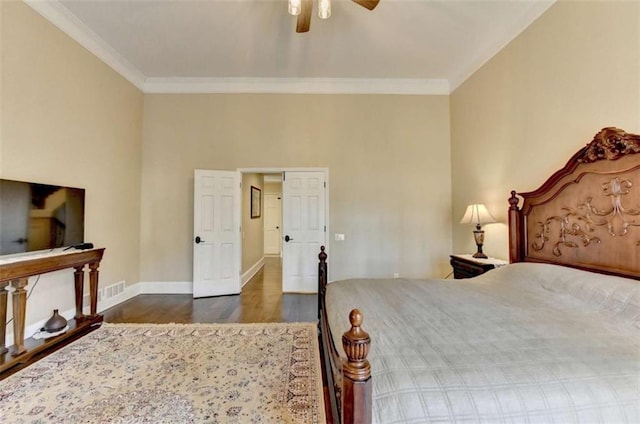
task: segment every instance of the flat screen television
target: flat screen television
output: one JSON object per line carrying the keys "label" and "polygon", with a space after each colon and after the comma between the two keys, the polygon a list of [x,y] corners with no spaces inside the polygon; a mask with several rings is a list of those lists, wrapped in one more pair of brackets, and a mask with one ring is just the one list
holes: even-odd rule
{"label": "flat screen television", "polygon": [[0,179],[0,255],[4,255],[43,250],[76,245],[82,243],[84,239],[85,189]]}

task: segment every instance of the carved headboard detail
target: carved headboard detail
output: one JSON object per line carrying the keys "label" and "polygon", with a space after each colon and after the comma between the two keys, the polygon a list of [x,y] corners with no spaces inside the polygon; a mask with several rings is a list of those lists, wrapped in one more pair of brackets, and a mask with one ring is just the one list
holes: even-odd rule
{"label": "carved headboard detail", "polygon": [[[509,214],[510,262],[547,262],[640,279],[640,153],[640,136],[628,133],[620,129],[609,127],[598,132],[592,141],[574,155],[563,168],[556,172],[537,190],[525,193],[511,192]],[[522,207],[518,207],[519,196],[523,199]]]}

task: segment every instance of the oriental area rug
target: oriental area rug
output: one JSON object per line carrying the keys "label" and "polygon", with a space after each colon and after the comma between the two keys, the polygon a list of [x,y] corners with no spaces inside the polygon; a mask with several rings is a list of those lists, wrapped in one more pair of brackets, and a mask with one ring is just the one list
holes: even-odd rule
{"label": "oriental area rug", "polygon": [[242,324],[106,324],[102,327],[0,382],[0,422],[5,423],[289,423],[325,423],[325,417],[320,360],[316,326],[310,323]]}

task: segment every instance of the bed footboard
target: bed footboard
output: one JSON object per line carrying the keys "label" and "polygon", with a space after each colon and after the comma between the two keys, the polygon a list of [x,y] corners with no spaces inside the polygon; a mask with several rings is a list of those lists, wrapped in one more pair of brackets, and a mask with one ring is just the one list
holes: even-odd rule
{"label": "bed footboard", "polygon": [[[349,317],[351,329],[343,334],[342,339],[343,348],[347,358],[346,362],[341,358],[337,351],[332,338],[325,306],[325,298],[328,274],[325,249],[323,245],[319,257],[319,264],[318,307],[320,336],[328,387],[331,394],[331,400],[334,422],[340,422],[344,424],[370,424],[372,420],[372,391],[371,368],[367,358],[370,346],[370,337],[362,328],[363,315],[359,310],[355,309],[350,312]],[[334,384],[334,370],[341,374],[342,386]]]}

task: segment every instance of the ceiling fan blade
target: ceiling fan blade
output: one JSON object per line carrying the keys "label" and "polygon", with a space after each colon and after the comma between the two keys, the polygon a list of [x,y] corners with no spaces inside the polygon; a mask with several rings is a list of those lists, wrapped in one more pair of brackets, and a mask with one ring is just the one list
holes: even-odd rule
{"label": "ceiling fan blade", "polygon": [[301,12],[298,16],[296,30],[297,33],[301,33],[308,32],[310,28],[310,23],[312,11],[312,0],[302,0],[301,7]]}
{"label": "ceiling fan blade", "polygon": [[362,6],[369,10],[373,10],[378,4],[380,0],[353,0],[353,1],[361,6]]}

